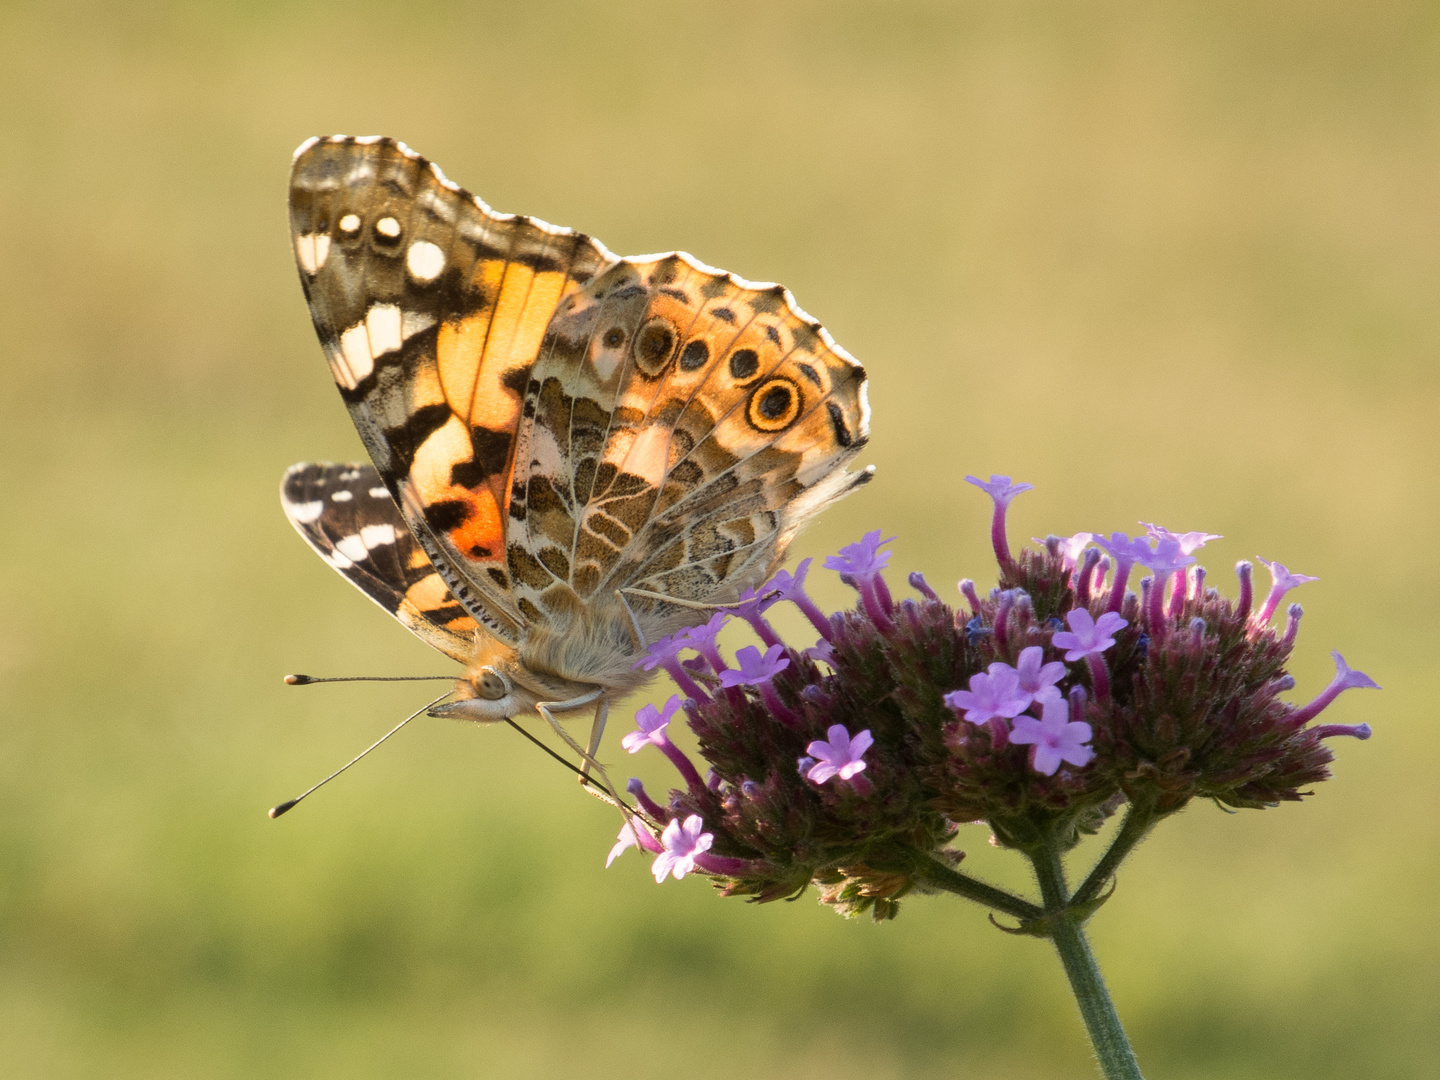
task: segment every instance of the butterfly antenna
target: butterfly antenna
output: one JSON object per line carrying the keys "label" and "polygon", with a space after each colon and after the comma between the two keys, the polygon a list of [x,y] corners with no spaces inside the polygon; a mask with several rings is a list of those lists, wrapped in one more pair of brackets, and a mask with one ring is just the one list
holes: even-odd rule
{"label": "butterfly antenna", "polygon": [[510,718],[504,721],[547,754],[578,775],[582,784],[586,784],[590,791],[603,801],[620,809],[622,813],[635,814],[635,808],[610,794],[595,780],[573,763]]}
{"label": "butterfly antenna", "polygon": [[409,723],[449,695],[449,691],[435,698],[403,720],[388,732],[346,764],[296,797],[271,808],[268,813],[269,818],[275,819],[292,809],[308,796],[353,766]]}
{"label": "butterfly antenna", "polygon": [[284,676],[285,685],[307,685],[321,683],[354,682],[364,681],[370,682],[433,681],[455,681],[456,676],[428,676],[382,677],[363,676],[359,677],[319,677],[297,673]]}

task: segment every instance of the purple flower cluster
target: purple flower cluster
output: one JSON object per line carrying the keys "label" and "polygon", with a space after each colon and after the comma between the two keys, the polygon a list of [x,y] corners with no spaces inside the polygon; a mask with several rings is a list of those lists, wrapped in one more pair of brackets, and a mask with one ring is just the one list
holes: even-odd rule
{"label": "purple flower cluster", "polygon": [[[1000,583],[984,598],[968,580],[959,586],[968,611],[946,605],[918,573],[908,577],[919,598],[895,602],[883,573],[891,557],[878,530],[825,561],[859,595],[856,608],[826,615],[804,591],[811,560],[773,579],[706,623],[654,644],[640,664],[665,670],[681,691],[660,709],[646,705],[623,745],[632,754],[652,745],[668,757],[684,781],[661,804],[635,779],[627,787],[638,803],[609,858],[634,845],[653,853],[656,881],[697,870],[712,876],[723,892],[767,900],[796,895],[813,882],[840,911],[892,918],[902,894],[934,884],[964,857],[950,846],[960,822],[985,821],[999,844],[1026,850],[1042,837],[1071,846],[1124,804],[1142,831],[1198,796],[1236,807],[1263,807],[1301,798],[1303,787],[1328,778],[1332,736],[1369,737],[1369,726],[1311,723],[1344,689],[1377,685],[1336,655],[1337,677],[1307,706],[1280,699],[1295,683],[1285,670],[1302,613],[1291,604],[1283,631],[1270,624],[1286,592],[1311,579],[1269,562],[1273,588],[1255,612],[1250,563],[1238,564],[1239,596],[1231,601],[1208,586],[1194,553],[1217,536],[1147,526],[1143,535],[1077,533],[1011,554],[1005,528],[1008,504],[1029,486],[998,476],[977,484],[995,501],[991,529]],[[821,638],[800,648],[781,640],[764,615],[782,601],[796,605]],[[760,641],[726,662],[715,637],[732,616],[748,624]],[[667,736],[668,725],[682,711],[709,768],[706,776]],[[1137,592],[1127,589],[1137,567],[1148,571]]]}

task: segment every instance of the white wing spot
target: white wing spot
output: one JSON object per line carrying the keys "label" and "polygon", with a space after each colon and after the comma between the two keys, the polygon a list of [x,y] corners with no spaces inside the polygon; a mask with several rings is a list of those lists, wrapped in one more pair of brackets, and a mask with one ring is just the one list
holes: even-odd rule
{"label": "white wing spot", "polygon": [[367,550],[370,550],[383,545],[394,544],[396,539],[396,532],[393,526],[387,523],[366,526],[361,529],[360,536]]}
{"label": "white wing spot", "polygon": [[366,558],[368,550],[361,536],[353,534],[340,539],[335,545],[335,551],[354,563]]}
{"label": "white wing spot", "polygon": [[353,494],[347,490],[341,490],[333,493],[331,497],[333,502],[347,502],[353,500]]}
{"label": "white wing spot", "polygon": [[354,213],[343,215],[338,224],[339,230],[348,235],[353,235],[358,232],[361,226],[361,219]]}
{"label": "white wing spot", "polygon": [[415,334],[427,329],[435,323],[435,317],[427,312],[405,311],[402,316],[401,329],[401,335],[403,339],[407,340]]}
{"label": "white wing spot", "polygon": [[392,239],[398,237],[401,232],[401,226],[397,219],[393,217],[388,216],[380,219],[376,222],[375,227],[376,232],[384,236]]}
{"label": "white wing spot", "polygon": [[328,256],[330,238],[327,233],[304,233],[296,237],[295,242],[298,261],[308,276],[313,276],[323,267]]}
{"label": "white wing spot", "polygon": [[348,470],[340,474],[339,479],[347,482],[355,480],[359,478],[361,474],[360,470],[356,469],[357,470]]}
{"label": "white wing spot", "polygon": [[330,565],[338,570],[345,570],[354,566],[355,562],[336,550],[334,553],[322,556]]}
{"label": "white wing spot", "polygon": [[323,500],[316,500],[300,503],[290,503],[287,508],[289,517],[293,521],[304,524],[317,520],[323,512],[324,507]]}
{"label": "white wing spot", "polygon": [[389,498],[389,491],[385,486],[370,488],[368,494],[373,498],[380,499]]}
{"label": "white wing spot", "polygon": [[651,485],[658,488],[666,473],[671,434],[671,429],[665,425],[655,424],[648,427],[634,439],[622,463],[623,470],[643,478]]}
{"label": "white wing spot", "polygon": [[347,389],[353,389],[373,371],[373,358],[370,351],[369,339],[364,323],[358,323],[341,334],[339,352],[332,357],[332,366],[337,380]]}
{"label": "white wing spot", "polygon": [[399,350],[403,344],[401,311],[398,306],[391,304],[379,304],[371,307],[366,316],[365,326],[367,333],[370,354],[372,358],[377,358],[387,353]]}
{"label": "white wing spot", "polygon": [[446,260],[444,253],[435,243],[421,239],[410,246],[407,256],[407,267],[412,277],[419,282],[426,283],[433,281],[444,269]]}

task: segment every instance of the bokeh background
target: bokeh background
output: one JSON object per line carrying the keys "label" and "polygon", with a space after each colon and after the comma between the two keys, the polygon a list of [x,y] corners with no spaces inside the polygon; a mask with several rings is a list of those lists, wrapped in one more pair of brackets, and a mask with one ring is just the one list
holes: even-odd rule
{"label": "bokeh background", "polygon": [[[910,900],[896,923],[845,922],[809,898],[762,907],[719,898],[698,877],[657,887],[634,853],[603,870],[617,820],[512,731],[424,721],[282,822],[263,811],[326,773],[427,697],[424,685],[284,689],[282,673],[433,674],[449,669],[312,556],[282,519],[275,486],[290,462],[361,454],[313,336],[288,245],[284,194],[291,150],[312,133],[393,133],[498,207],[589,230],[619,253],[683,248],[748,277],[783,281],[871,371],[875,482],[804,535],[795,554],[822,555],[873,527],[898,534],[896,567],[991,584],[987,501],[962,475],[1005,471],[1037,485],[1013,510],[1013,536],[1131,528],[1137,519],[1226,535],[1203,553],[1224,589],[1234,560],[1262,554],[1310,575],[1294,697],[1305,700],[1329,680],[1332,646],[1386,687],[1343,697],[1328,718],[1374,725],[1371,743],[1341,742],[1336,776],[1303,805],[1231,815],[1197,804],[1140,848],[1093,927],[1094,943],[1148,1075],[1175,1080],[1440,1077],[1440,816],[1434,679],[1440,302],[1440,9],[1407,2],[755,3],[47,3],[0,5],[0,799],[0,1073],[8,1077],[964,1077],[1039,1080],[1090,1075],[1083,1033],[1048,945],[998,934],[978,908],[948,897]],[[1023,888],[1018,868],[972,826],[962,836],[975,870]],[[621,709],[606,756],[660,783],[659,761],[620,758]]]}

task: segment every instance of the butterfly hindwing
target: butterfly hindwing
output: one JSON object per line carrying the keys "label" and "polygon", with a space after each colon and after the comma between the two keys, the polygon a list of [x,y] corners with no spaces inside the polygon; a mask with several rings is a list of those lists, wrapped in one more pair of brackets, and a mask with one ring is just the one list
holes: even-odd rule
{"label": "butterfly hindwing", "polygon": [[433,165],[393,140],[335,137],[307,142],[297,153],[292,173],[290,206],[293,241],[312,316],[337,382],[366,448],[420,546],[466,610],[503,641],[516,642],[523,634],[526,619],[512,594],[505,539],[515,440],[530,369],[556,307],[616,259],[590,237],[524,217],[497,214],[448,180]]}
{"label": "butterfly hindwing", "polygon": [[732,599],[773,570],[795,530],[820,507],[869,478],[842,469],[869,437],[864,372],[780,286],[754,285],[698,263],[686,254],[622,260],[561,302],[530,374],[517,439],[507,556],[518,605],[528,618],[552,616],[582,600],[628,587],[702,603]]}
{"label": "butterfly hindwing", "polygon": [[301,463],[288,469],[282,482],[281,499],[288,520],[326,562],[428,644],[463,663],[473,652],[476,623],[450,592],[415,539],[376,470],[368,464]]}

